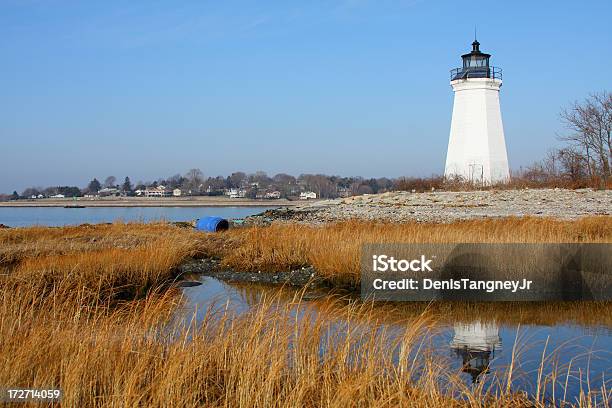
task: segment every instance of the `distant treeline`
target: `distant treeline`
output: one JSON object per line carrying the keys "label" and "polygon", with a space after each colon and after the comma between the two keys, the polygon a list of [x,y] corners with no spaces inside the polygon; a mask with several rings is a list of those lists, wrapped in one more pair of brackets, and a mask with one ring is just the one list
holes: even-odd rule
{"label": "distant treeline", "polygon": [[95,177],[83,189],[75,186],[29,187],[19,193],[15,191],[12,195],[4,195],[4,199],[20,199],[45,198],[61,195],[68,197],[81,197],[85,195],[114,195],[133,196],[139,191],[163,186],[168,190],[180,189],[183,195],[201,196],[206,195],[211,196],[222,195],[231,190],[244,190],[246,197],[254,198],[264,192],[278,191],[282,197],[299,196],[301,192],[315,192],[319,198],[333,198],[347,196],[378,193],[400,189],[430,189],[441,184],[442,178],[438,176],[427,178],[371,178],[331,176],[320,174],[302,174],[297,177],[283,173],[270,176],[262,171],[249,174],[242,172],[235,172],[228,176],[205,177],[201,169],[191,169],[183,175],[179,174],[151,181],[140,181],[133,184],[128,176],[121,184],[117,183],[115,176],[109,176],[102,183]]}
{"label": "distant treeline", "polygon": [[416,191],[447,190],[460,190],[484,188],[541,188],[545,187],[578,188],[588,187],[599,188],[610,188],[612,183],[612,93],[604,91],[591,95],[581,102],[576,102],[561,111],[560,117],[569,132],[557,138],[565,145],[549,152],[544,159],[513,173],[509,182],[491,186],[475,185],[460,179],[446,180],[441,176],[434,175],[428,178],[402,177],[393,179],[331,176],[320,174],[303,174],[297,177],[282,172],[271,177],[261,170],[251,174],[235,172],[228,176],[205,177],[201,169],[191,169],[184,174],[177,174],[170,177],[146,182],[140,181],[133,185],[129,177],[125,177],[122,183],[117,183],[116,177],[108,176],[102,184],[97,178],[92,179],[86,187],[81,188],[74,186],[30,187],[19,193],[15,191],[11,194],[0,194],[0,200],[13,200],[62,195],[66,197],[79,197],[87,194],[122,195],[134,195],[138,191],[163,186],[169,189],[181,189],[181,195],[220,195],[232,189],[242,190],[247,198],[255,198],[266,192],[278,191],[281,197],[297,196],[302,192],[315,192],[318,198],[329,198],[378,193],[394,190]]}

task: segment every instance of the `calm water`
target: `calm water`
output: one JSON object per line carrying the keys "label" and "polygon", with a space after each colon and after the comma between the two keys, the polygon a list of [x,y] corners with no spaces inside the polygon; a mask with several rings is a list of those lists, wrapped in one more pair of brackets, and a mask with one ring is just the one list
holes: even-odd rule
{"label": "calm water", "polygon": [[[532,324],[540,318],[532,316],[522,322],[505,319],[501,313],[483,313],[466,318],[465,313],[458,313],[459,317],[445,316],[434,332],[427,336],[427,343],[431,345],[436,355],[448,362],[449,371],[460,372],[466,384],[471,385],[483,381],[489,385],[495,384],[492,373],[501,375],[510,364],[513,348],[516,342],[517,361],[513,377],[514,390],[524,390],[533,395],[543,351],[551,358],[546,364],[550,368],[556,360],[559,368],[557,372],[561,373],[555,392],[557,397],[563,393],[566,372],[569,362],[573,375],[569,379],[567,389],[567,401],[573,401],[579,396],[581,383],[585,390],[587,374],[593,388],[600,388],[604,378],[609,388],[612,375],[612,328],[598,325],[575,323],[563,318],[564,311],[559,311],[554,325]],[[209,308],[220,310],[227,308],[238,314],[244,313],[258,304],[262,296],[280,290],[274,287],[252,284],[228,284],[210,277],[198,277],[202,285],[183,289],[186,301],[177,318],[186,322],[201,321]],[[399,337],[405,328],[391,322],[385,327]],[[316,309],[321,300],[305,300]],[[287,292],[286,299],[290,301],[294,292],[289,289],[282,289]],[[341,322],[337,327],[342,331],[344,326]],[[544,376],[551,371],[544,370]],[[549,320],[543,315],[543,320]],[[196,318],[192,320],[195,312]]]}
{"label": "calm water", "polygon": [[225,218],[239,218],[265,211],[266,207],[98,207],[76,208],[50,207],[0,207],[0,223],[13,227],[20,227],[36,225],[51,226],[74,225],[86,223],[103,223],[117,221],[136,221],[147,222],[160,220],[173,221],[188,221],[207,216],[219,216]]}

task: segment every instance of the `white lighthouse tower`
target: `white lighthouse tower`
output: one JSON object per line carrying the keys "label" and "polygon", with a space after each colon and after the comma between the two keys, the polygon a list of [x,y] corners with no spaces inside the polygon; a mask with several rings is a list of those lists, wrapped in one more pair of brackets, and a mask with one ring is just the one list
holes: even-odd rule
{"label": "white lighthouse tower", "polygon": [[510,176],[499,99],[499,93],[502,83],[502,69],[489,65],[490,55],[479,51],[479,43],[476,39],[472,44],[473,48],[470,53],[462,55],[463,66],[452,70],[450,83],[455,93],[449,142],[445,170],[445,178],[458,178],[477,184],[491,184],[508,181]]}

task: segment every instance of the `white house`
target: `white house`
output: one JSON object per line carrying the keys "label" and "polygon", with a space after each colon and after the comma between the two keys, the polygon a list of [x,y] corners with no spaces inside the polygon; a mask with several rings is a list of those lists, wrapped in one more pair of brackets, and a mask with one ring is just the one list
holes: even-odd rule
{"label": "white house", "polygon": [[280,199],[281,195],[280,191],[274,191],[270,192],[267,192],[264,197],[264,198],[269,199]]}
{"label": "white house", "polygon": [[229,197],[232,198],[242,198],[246,197],[246,191],[243,189],[230,189],[229,193]]}
{"label": "white house", "polygon": [[161,185],[153,188],[146,188],[144,191],[144,196],[147,197],[165,197],[170,196],[171,192],[167,190],[165,186]]}
{"label": "white house", "polygon": [[98,195],[101,196],[110,196],[117,195],[119,194],[119,190],[116,188],[102,188],[102,189],[98,191]]}
{"label": "white house", "polygon": [[172,191],[172,195],[175,197],[179,197],[183,194],[182,193],[181,189],[177,188],[176,188]]}
{"label": "white house", "polygon": [[62,194],[58,194],[50,196],[50,198],[64,198],[66,197]]}
{"label": "white house", "polygon": [[300,198],[301,200],[316,199],[317,197],[316,193],[311,191],[307,192],[304,192],[300,193]]}

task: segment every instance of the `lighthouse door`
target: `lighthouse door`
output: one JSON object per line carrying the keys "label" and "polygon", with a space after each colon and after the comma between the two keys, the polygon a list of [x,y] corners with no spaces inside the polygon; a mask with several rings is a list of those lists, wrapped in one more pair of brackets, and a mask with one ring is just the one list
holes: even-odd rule
{"label": "lighthouse door", "polygon": [[484,171],[483,165],[481,164],[475,163],[473,162],[469,164],[469,179],[472,184],[477,185],[482,185],[483,181]]}

